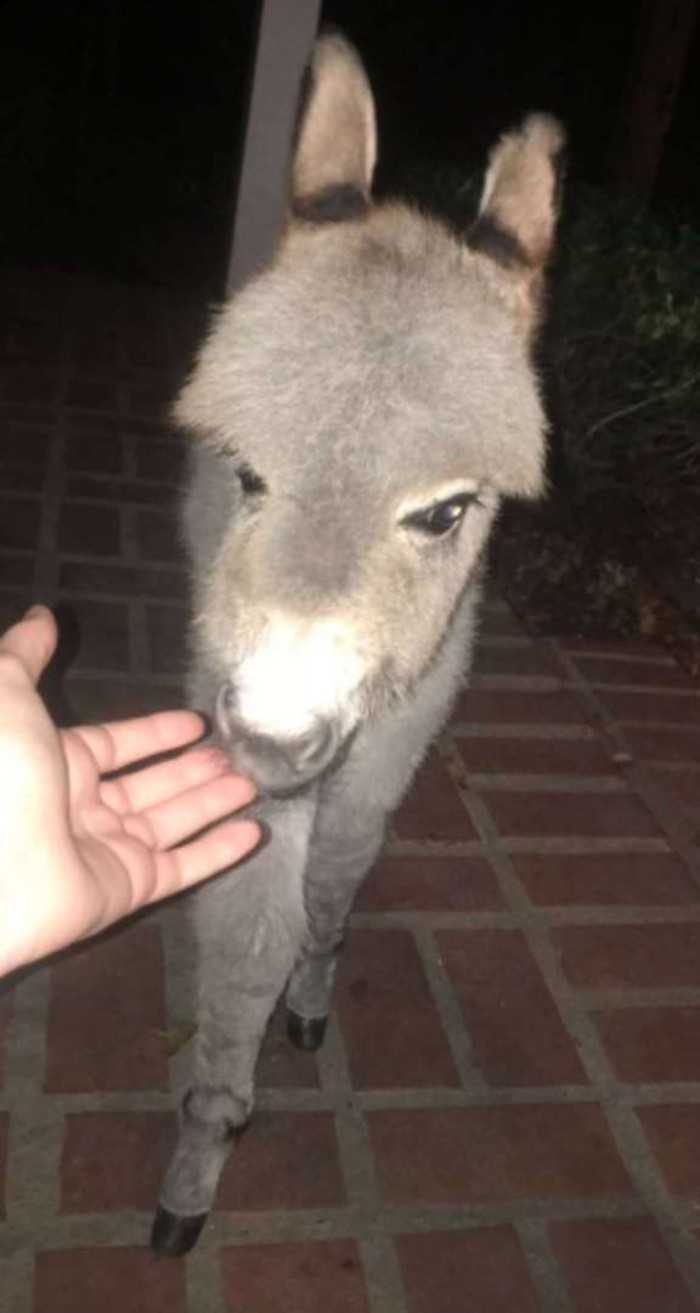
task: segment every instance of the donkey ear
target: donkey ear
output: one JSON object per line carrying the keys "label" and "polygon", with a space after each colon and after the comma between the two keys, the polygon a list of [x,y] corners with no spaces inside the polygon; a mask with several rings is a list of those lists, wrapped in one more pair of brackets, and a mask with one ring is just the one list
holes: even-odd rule
{"label": "donkey ear", "polygon": [[376,156],[376,126],[374,100],[362,62],[352,45],[339,33],[327,33],[316,42],[308,72],[306,94],[292,170],[292,209],[296,216],[316,222],[339,221],[356,215],[367,209]]}
{"label": "donkey ear", "polygon": [[478,216],[467,238],[467,244],[474,252],[488,257],[507,274],[507,281],[514,290],[525,320],[525,328],[531,328],[536,320],[542,293],[544,268],[552,248],[558,211],[562,172],[561,161],[565,139],[564,129],[555,119],[543,114],[533,114],[527,118],[519,129],[503,137],[492,152],[487,171]]}

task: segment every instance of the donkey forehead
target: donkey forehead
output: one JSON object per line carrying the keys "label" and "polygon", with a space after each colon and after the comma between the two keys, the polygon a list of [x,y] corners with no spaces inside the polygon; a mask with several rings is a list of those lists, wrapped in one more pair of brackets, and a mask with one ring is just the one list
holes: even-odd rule
{"label": "donkey forehead", "polygon": [[462,476],[495,483],[537,481],[532,471],[519,476],[517,464],[534,465],[543,421],[527,351],[504,305],[460,246],[445,230],[406,211],[394,209],[380,222],[357,223],[350,233],[315,229],[293,233],[271,270],[258,278],[224,310],[202,354],[197,372],[182,397],[178,413],[184,421],[209,430],[267,477],[308,486],[309,473],[323,465],[329,482],[335,465],[346,484],[353,468],[395,492],[418,477],[446,479]]}

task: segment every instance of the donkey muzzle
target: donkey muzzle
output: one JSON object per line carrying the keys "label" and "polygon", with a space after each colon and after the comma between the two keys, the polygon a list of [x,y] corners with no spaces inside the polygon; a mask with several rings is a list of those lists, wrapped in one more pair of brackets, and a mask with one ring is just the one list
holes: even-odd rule
{"label": "donkey muzzle", "polygon": [[239,712],[235,687],[232,683],[225,683],[219,690],[216,706],[216,721],[219,734],[236,770],[251,777],[261,791],[276,793],[293,792],[321,774],[333,761],[339,749],[342,737],[338,726],[330,719],[317,717],[309,729],[295,736],[278,737],[261,733],[246,722]]}

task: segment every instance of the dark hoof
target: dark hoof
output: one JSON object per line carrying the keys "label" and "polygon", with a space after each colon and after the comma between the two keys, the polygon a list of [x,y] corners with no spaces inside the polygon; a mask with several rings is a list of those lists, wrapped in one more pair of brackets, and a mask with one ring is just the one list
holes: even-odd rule
{"label": "dark hoof", "polygon": [[287,1010],[287,1030],[290,1041],[299,1049],[307,1051],[317,1051],[321,1046],[324,1039],[327,1023],[327,1017],[308,1019],[302,1017],[292,1010]]}
{"label": "dark hoof", "polygon": [[181,1216],[159,1206],[154,1219],[151,1236],[151,1247],[156,1254],[164,1256],[179,1257],[190,1251],[197,1242],[209,1213],[192,1216]]}

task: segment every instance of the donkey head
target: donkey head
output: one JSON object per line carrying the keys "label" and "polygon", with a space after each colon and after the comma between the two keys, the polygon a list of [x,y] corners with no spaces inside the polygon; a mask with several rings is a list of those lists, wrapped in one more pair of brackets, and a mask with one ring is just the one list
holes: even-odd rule
{"label": "donkey head", "polygon": [[177,419],[218,452],[218,496],[227,499],[226,523],[197,590],[197,643],[220,686],[217,720],[238,765],[271,790],[295,787],[325,770],[361,723],[406,698],[435,659],[466,587],[475,579],[479,560],[501,494],[536,495],[542,486],[545,423],[529,352],[555,223],[556,159],[563,138],[555,121],[535,115],[496,146],[488,168],[479,217],[465,242],[406,205],[371,203],[370,194],[376,147],[374,104],[364,70],[352,46],[336,35],[321,39],[313,56],[309,96],[294,159],[289,224],[270,268],[252,280],[221,312],[178,403]]}

